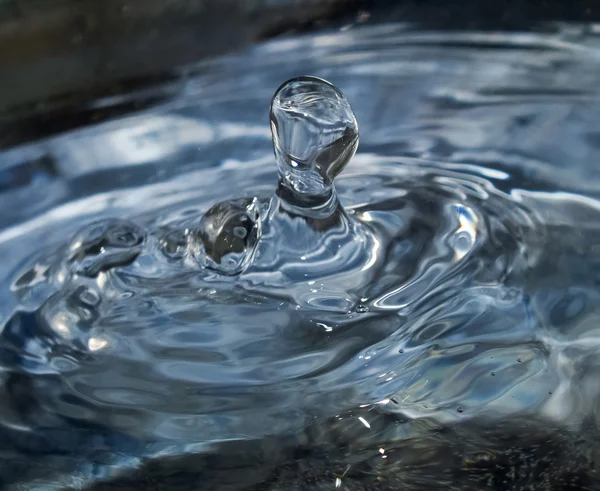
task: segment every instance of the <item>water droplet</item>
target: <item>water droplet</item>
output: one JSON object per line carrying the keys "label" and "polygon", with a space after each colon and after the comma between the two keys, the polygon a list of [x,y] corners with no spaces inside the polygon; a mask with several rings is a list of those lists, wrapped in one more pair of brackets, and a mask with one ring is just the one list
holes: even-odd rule
{"label": "water droplet", "polygon": [[291,193],[288,199],[301,201],[307,197],[329,197],[332,192],[333,180],[345,167],[356,151],[359,139],[357,122],[350,105],[343,94],[334,86],[327,81],[314,77],[299,77],[284,83],[276,92],[272,101],[270,114],[274,148],[282,186]]}
{"label": "water droplet", "polygon": [[257,246],[261,233],[259,212],[257,200],[253,199],[241,199],[243,200],[228,201],[216,204],[203,216],[198,229],[194,233],[194,240],[197,246],[195,252],[200,263],[205,267],[226,275],[235,275],[241,273],[251,261]]}
{"label": "water droplet", "polygon": [[97,276],[100,272],[119,266],[125,266],[134,261],[141,252],[145,239],[145,234],[143,230],[133,223],[125,220],[113,219],[93,223],[80,230],[72,240],[68,250],[68,260],[74,273],[80,275],[91,277]]}
{"label": "water droplet", "polygon": [[405,353],[404,352],[404,349],[400,349],[399,352],[401,354]]}
{"label": "water droplet", "polygon": [[464,409],[463,408],[459,406],[457,409],[458,414],[459,413],[463,413],[464,411]]}
{"label": "water droplet", "polygon": [[368,306],[363,304],[359,304],[355,309],[355,312],[358,313],[365,313],[369,312],[369,308]]}
{"label": "water droplet", "polygon": [[165,234],[160,240],[160,247],[163,254],[170,259],[179,259],[183,257],[187,249],[187,244],[188,244],[186,231],[182,230],[174,230]]}

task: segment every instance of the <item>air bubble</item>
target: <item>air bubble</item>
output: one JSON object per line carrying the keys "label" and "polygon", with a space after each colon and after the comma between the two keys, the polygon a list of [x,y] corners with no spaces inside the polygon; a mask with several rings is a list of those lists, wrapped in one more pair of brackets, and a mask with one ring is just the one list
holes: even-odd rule
{"label": "air bubble", "polygon": [[204,267],[226,275],[235,275],[241,273],[252,260],[261,232],[258,202],[254,199],[244,199],[222,202],[214,206],[203,216],[198,229],[194,231],[193,236],[196,257]]}
{"label": "air bubble", "polygon": [[188,238],[185,230],[174,230],[169,232],[168,232],[160,239],[159,243],[161,252],[169,259],[179,259],[183,258],[186,252],[188,243]]}

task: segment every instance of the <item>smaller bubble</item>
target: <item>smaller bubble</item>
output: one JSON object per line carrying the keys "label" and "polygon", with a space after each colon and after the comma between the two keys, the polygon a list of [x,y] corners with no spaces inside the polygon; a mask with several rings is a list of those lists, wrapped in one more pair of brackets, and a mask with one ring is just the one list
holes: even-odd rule
{"label": "smaller bubble", "polygon": [[219,203],[208,210],[202,218],[198,229],[193,232],[194,250],[196,257],[202,266],[225,275],[236,275],[241,273],[251,262],[259,240],[261,231],[258,204],[257,199],[244,199]]}
{"label": "smaller bubble", "polygon": [[495,376],[497,374],[495,372],[491,372],[491,376]]}
{"label": "smaller bubble", "polygon": [[181,259],[186,253],[188,242],[187,233],[183,230],[174,230],[167,233],[159,241],[161,252],[169,259]]}
{"label": "smaller bubble", "polygon": [[464,411],[463,407],[458,406],[460,407],[457,408],[457,412],[459,413],[463,413]]}
{"label": "smaller bubble", "polygon": [[401,354],[403,354],[405,352],[404,349],[400,349],[399,352]]}
{"label": "smaller bubble", "polygon": [[369,308],[368,306],[363,304],[359,304],[355,309],[355,312],[360,314],[369,312]]}
{"label": "smaller bubble", "polygon": [[521,358],[517,358],[517,362],[520,363],[522,362],[522,359]]}

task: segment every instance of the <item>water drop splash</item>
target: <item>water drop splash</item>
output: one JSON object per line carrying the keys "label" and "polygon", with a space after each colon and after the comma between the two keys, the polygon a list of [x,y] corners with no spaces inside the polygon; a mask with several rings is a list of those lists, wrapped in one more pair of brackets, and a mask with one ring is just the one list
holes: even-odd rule
{"label": "water drop splash", "polygon": [[359,138],[357,122],[350,105],[342,93],[330,83],[320,78],[305,76],[290,80],[279,87],[272,99],[270,117],[273,145],[279,177],[276,193],[269,200],[261,202],[256,198],[226,201],[215,205],[206,213],[192,235],[194,255],[201,266],[222,275],[235,276],[249,289],[277,296],[287,296],[297,307],[346,315],[354,309],[379,262],[378,253],[382,236],[378,237],[363,223],[350,217],[338,199],[333,180],[341,173],[357,150]]}
{"label": "water drop splash", "polygon": [[379,261],[378,254],[380,242],[366,225],[350,217],[338,199],[333,180],[341,173],[357,150],[359,138],[357,122],[350,105],[341,92],[330,83],[319,78],[306,76],[292,79],[279,87],[272,100],[270,114],[273,144],[279,176],[276,195],[264,206],[262,214],[262,233],[254,260],[244,273],[242,280],[251,288],[258,286],[271,294],[289,296],[297,307],[347,315],[361,298],[361,290],[370,280]]}

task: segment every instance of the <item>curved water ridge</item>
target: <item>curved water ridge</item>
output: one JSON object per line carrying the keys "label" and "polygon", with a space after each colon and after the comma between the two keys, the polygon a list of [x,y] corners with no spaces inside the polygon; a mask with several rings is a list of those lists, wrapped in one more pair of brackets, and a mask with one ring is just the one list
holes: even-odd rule
{"label": "curved water ridge", "polygon": [[[552,34],[450,34],[418,32],[406,26],[389,26],[274,42],[237,57],[213,61],[209,75],[193,75],[174,103],[140,115],[44,142],[44,150],[52,153],[60,178],[6,191],[0,199],[25,205],[8,207],[0,234],[0,255],[11,259],[0,264],[2,393],[6,403],[0,412],[5,454],[19,463],[34,451],[55,470],[0,471],[5,482],[68,483],[109,479],[138,464],[141,457],[217,452],[227,441],[290,437],[289,448],[301,444],[328,449],[361,447],[361,453],[334,457],[341,470],[327,481],[334,486],[348,464],[359,461],[366,445],[381,460],[383,447],[429,441],[429,429],[471,421],[489,425],[513,418],[535,421],[576,433],[594,430],[600,389],[596,382],[600,210],[594,129],[600,111],[592,74],[599,62],[595,33],[567,27]],[[342,208],[330,221],[295,216],[274,193],[277,182],[266,109],[274,88],[300,70],[335,80],[352,104],[361,127],[361,147],[335,185]],[[225,229],[233,233],[231,269],[223,269],[218,248],[208,249]],[[34,146],[5,154],[5,163],[42,150]],[[379,474],[403,475],[403,468],[373,466]],[[256,254],[244,257],[245,247],[257,245]],[[39,440],[23,443],[34,431]],[[255,71],[246,68],[262,60]],[[94,172],[84,166],[94,160]]]}

